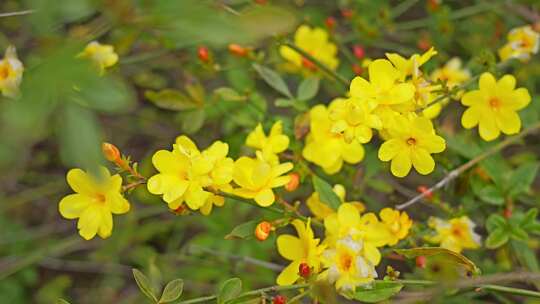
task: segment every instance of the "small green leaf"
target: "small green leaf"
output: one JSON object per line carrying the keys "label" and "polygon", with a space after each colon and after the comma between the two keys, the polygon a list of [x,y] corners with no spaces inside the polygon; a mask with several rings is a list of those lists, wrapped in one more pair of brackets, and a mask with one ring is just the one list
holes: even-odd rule
{"label": "small green leaf", "polygon": [[505,201],[503,196],[500,192],[498,188],[493,185],[487,185],[482,188],[478,191],[476,193],[477,196],[484,201],[491,204],[499,206],[504,204],[504,200]]}
{"label": "small green leaf", "polygon": [[252,221],[246,222],[239,225],[234,228],[233,229],[230,233],[225,236],[225,239],[229,240],[236,239],[250,239],[254,236],[254,232],[256,227],[258,223],[259,222],[254,220]]}
{"label": "small green leaf", "polygon": [[56,304],[70,304],[69,302],[63,299],[57,299]]}
{"label": "small green leaf", "polygon": [[197,102],[181,92],[177,90],[171,89],[165,89],[160,91],[145,91],[145,97],[154,104],[158,107],[163,109],[175,111],[180,111],[194,109],[198,108],[202,105]]}
{"label": "small green leaf", "polygon": [[536,208],[530,208],[532,209],[528,210],[519,224],[523,229],[528,230],[528,227],[537,223],[536,219],[538,214],[538,209]]}
{"label": "small green leaf", "polygon": [[238,278],[231,278],[221,284],[218,294],[217,299],[217,303],[219,304],[223,304],[235,298],[241,293],[242,289],[242,283],[240,279]]}
{"label": "small green leaf", "polygon": [[509,234],[507,230],[498,227],[491,231],[486,240],[485,244],[487,248],[494,249],[499,247],[503,245],[508,242],[509,238]]}
{"label": "small green leaf", "polygon": [[376,303],[390,298],[398,293],[403,288],[403,284],[398,282],[388,281],[376,281],[371,285],[359,287],[356,290],[353,297],[357,300],[361,302],[370,303]]}
{"label": "small green leaf", "polygon": [[313,175],[312,180],[313,185],[315,189],[315,191],[319,193],[320,200],[324,203],[328,205],[336,211],[341,204],[341,201],[332,188],[327,182],[316,175]]}
{"label": "small green leaf", "polygon": [[539,163],[525,163],[517,168],[511,175],[506,188],[509,196],[514,197],[517,195],[527,191],[530,187],[535,178],[539,167]]}
{"label": "small green leaf", "polygon": [[166,285],[159,301],[160,304],[164,303],[168,303],[176,300],[181,296],[183,289],[183,284],[184,284],[182,279],[176,279],[171,281]]}
{"label": "small green leaf", "polygon": [[204,124],[206,115],[204,109],[198,109],[196,110],[186,111],[179,113],[178,118],[181,121],[182,131],[190,135],[195,133],[201,129]]}
{"label": "small green leaf", "polygon": [[294,99],[288,88],[285,82],[278,73],[266,67],[253,63],[253,67],[268,85],[284,95],[290,99]]}
{"label": "small green leaf", "polygon": [[514,239],[522,241],[527,241],[528,239],[528,234],[525,230],[518,226],[512,225],[510,228],[510,236]]}
{"label": "small green leaf", "polygon": [[221,87],[219,88],[214,90],[214,95],[221,99],[221,100],[228,101],[236,101],[240,102],[245,101],[247,100],[247,96],[239,94],[237,91],[231,88],[227,87]]}
{"label": "small green leaf", "polygon": [[274,101],[275,106],[278,107],[292,107],[295,102],[295,100],[294,99],[278,98]]}
{"label": "small green leaf", "polygon": [[519,263],[527,268],[532,271],[536,272],[540,271],[540,266],[538,265],[538,261],[536,257],[536,252],[525,242],[515,240],[511,240],[510,243],[512,249],[514,253],[518,259]]}
{"label": "small green leaf", "polygon": [[507,222],[505,218],[502,216],[498,214],[493,214],[491,215],[490,215],[486,222],[486,228],[488,231],[492,231],[498,228],[502,229],[507,226]]}
{"label": "small green leaf", "polygon": [[300,100],[304,101],[309,100],[316,96],[317,93],[319,89],[319,78],[314,77],[310,77],[305,79],[304,79],[299,86],[297,92],[297,99]]}
{"label": "small green leaf", "polygon": [[150,281],[143,273],[136,269],[132,269],[133,275],[137,284],[139,288],[142,292],[145,295],[156,303],[158,303],[157,297],[156,296],[151,286],[151,282]]}
{"label": "small green leaf", "polygon": [[449,262],[463,266],[467,270],[474,274],[479,274],[480,270],[472,261],[463,255],[442,247],[416,247],[418,248],[402,249],[394,249],[395,252],[408,258],[414,258],[418,256],[427,256],[425,257],[436,256],[441,257]]}

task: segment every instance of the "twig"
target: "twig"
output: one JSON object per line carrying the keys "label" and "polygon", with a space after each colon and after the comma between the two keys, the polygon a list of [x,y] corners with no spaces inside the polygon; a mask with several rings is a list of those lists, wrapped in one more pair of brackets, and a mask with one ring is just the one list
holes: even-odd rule
{"label": "twig", "polygon": [[283,266],[273,263],[264,261],[250,257],[246,256],[236,255],[224,252],[220,252],[204,247],[196,245],[190,245],[187,249],[187,253],[190,254],[194,253],[192,249],[195,249],[205,253],[220,257],[223,257],[231,260],[243,262],[275,271],[283,271]]}
{"label": "twig", "polygon": [[23,11],[12,12],[4,13],[0,13],[0,18],[5,17],[7,17],[18,16],[31,14],[35,12],[35,10],[25,10]]}
{"label": "twig", "polygon": [[539,122],[524,130],[518,134],[514,136],[508,138],[498,144],[494,146],[457,168],[449,172],[448,175],[431,187],[426,191],[418,195],[406,202],[402,204],[396,206],[396,209],[402,210],[416,203],[422,199],[430,193],[442,188],[461,174],[475,165],[486,158],[496,153],[526,136],[537,131],[540,127],[540,122]]}
{"label": "twig", "polygon": [[326,73],[331,76],[346,87],[350,86],[349,85],[349,81],[345,78],[328,67],[300,48],[293,44],[289,42],[286,42],[282,44],[292,49],[307,59],[312,62],[320,69]]}
{"label": "twig", "polygon": [[403,1],[395,7],[393,8],[391,12],[391,16],[392,18],[396,18],[400,16],[406,12],[416,4],[419,0],[407,0]]}

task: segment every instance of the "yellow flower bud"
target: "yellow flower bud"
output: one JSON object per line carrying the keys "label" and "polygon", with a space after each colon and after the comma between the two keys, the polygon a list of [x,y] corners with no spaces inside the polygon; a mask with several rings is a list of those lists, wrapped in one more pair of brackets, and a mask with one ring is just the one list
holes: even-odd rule
{"label": "yellow flower bud", "polygon": [[103,143],[102,144],[102,152],[105,158],[109,161],[113,162],[117,162],[117,160],[121,158],[121,155],[119,150],[115,145],[105,142]]}

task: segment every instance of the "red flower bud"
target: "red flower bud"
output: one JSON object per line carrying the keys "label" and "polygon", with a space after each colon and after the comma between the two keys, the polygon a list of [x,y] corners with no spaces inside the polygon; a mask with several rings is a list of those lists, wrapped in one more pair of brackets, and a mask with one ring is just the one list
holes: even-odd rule
{"label": "red flower bud", "polygon": [[508,207],[506,207],[503,212],[503,216],[508,219],[509,218],[511,217],[513,212],[512,213],[512,208]]}
{"label": "red flower bud", "polygon": [[416,266],[420,268],[425,268],[426,266],[426,257],[424,256],[417,256],[415,262],[416,262]]}
{"label": "red flower bud", "polygon": [[276,295],[278,296],[273,297],[272,303],[275,304],[286,304],[287,302],[287,298],[285,296],[281,295]]}
{"label": "red flower bud", "polygon": [[308,59],[304,57],[302,57],[302,65],[306,68],[310,70],[315,71],[317,68],[315,64],[313,62]]}
{"label": "red flower bud", "polygon": [[419,186],[418,185],[417,190],[418,192],[424,194],[424,197],[428,199],[432,199],[433,198],[433,194],[429,188],[423,185]]}
{"label": "red flower bud", "polygon": [[361,75],[363,71],[363,69],[360,65],[356,64],[353,64],[352,68],[354,73],[356,74],[354,75]]}
{"label": "red flower bud", "polygon": [[248,49],[239,45],[240,44],[229,44],[228,47],[229,52],[234,55],[241,57],[243,57],[247,56],[248,52]]}
{"label": "red flower bud", "polygon": [[354,10],[348,9],[342,9],[341,12],[342,16],[347,19],[353,18],[352,17],[354,12],[352,11]]}
{"label": "red flower bud", "polygon": [[255,236],[259,241],[263,241],[267,239],[273,227],[272,228],[272,224],[266,221],[261,221],[256,227],[254,232]]}
{"label": "red flower bud", "polygon": [[290,174],[289,173],[290,178],[290,182],[285,185],[285,189],[290,192],[291,192],[297,189],[299,185],[300,181],[300,177],[298,173],[294,172]]}
{"label": "red flower bud", "polygon": [[200,46],[197,51],[198,56],[201,61],[203,62],[207,62],[210,60],[210,56],[208,48],[203,46]]}
{"label": "red flower bud", "polygon": [[327,27],[329,30],[333,30],[335,28],[336,24],[336,19],[334,17],[330,16],[326,18],[325,23]]}
{"label": "red flower bud", "polygon": [[308,264],[303,262],[304,263],[300,263],[299,268],[299,275],[304,278],[306,279],[310,276],[311,272],[311,269]]}
{"label": "red flower bud", "polygon": [[355,57],[359,59],[361,59],[365,56],[365,52],[363,47],[359,45],[354,45],[353,48],[353,52]]}

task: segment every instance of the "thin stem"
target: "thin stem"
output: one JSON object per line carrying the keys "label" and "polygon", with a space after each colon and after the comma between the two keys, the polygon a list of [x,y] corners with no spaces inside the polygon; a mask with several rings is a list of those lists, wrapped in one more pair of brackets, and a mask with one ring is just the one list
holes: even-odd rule
{"label": "thin stem", "polygon": [[422,199],[430,193],[438,190],[442,188],[461,174],[483,160],[507,147],[515,143],[519,140],[528,135],[537,131],[540,127],[540,122],[539,122],[524,130],[517,135],[508,138],[477,156],[455,169],[451,171],[441,180],[431,187],[426,191],[418,195],[406,202],[402,204],[396,206],[396,209],[402,210],[416,203]]}
{"label": "thin stem", "polygon": [[[262,288],[242,293],[236,299],[247,297],[258,296],[263,293],[270,292],[277,292],[290,290],[294,290],[308,287],[310,284],[295,284],[297,285],[279,286],[274,286]],[[213,300],[217,298],[217,295],[213,295],[207,296],[184,301],[177,302],[177,304],[188,304],[201,303]]]}
{"label": "thin stem", "polygon": [[23,11],[12,12],[4,13],[0,13],[0,18],[5,17],[7,17],[18,16],[31,14],[35,12],[35,10],[25,10]]}
{"label": "thin stem", "polygon": [[310,290],[309,289],[304,291],[303,291],[289,300],[288,303],[295,303],[299,301],[304,297],[309,294]]}
{"label": "thin stem", "polygon": [[312,62],[320,69],[326,73],[331,76],[346,87],[350,86],[349,85],[349,81],[348,80],[331,69],[300,48],[293,44],[289,42],[286,42],[282,44],[292,49],[307,59]]}
{"label": "thin stem", "polygon": [[394,8],[393,8],[391,12],[391,16],[392,18],[396,18],[400,16],[406,12],[416,4],[419,0],[405,0],[399,4]]}
{"label": "thin stem", "polygon": [[481,285],[478,289],[482,290],[486,290],[500,292],[512,294],[517,295],[525,296],[529,297],[540,298],[540,292],[535,291],[516,288],[503,286],[495,285]]}

